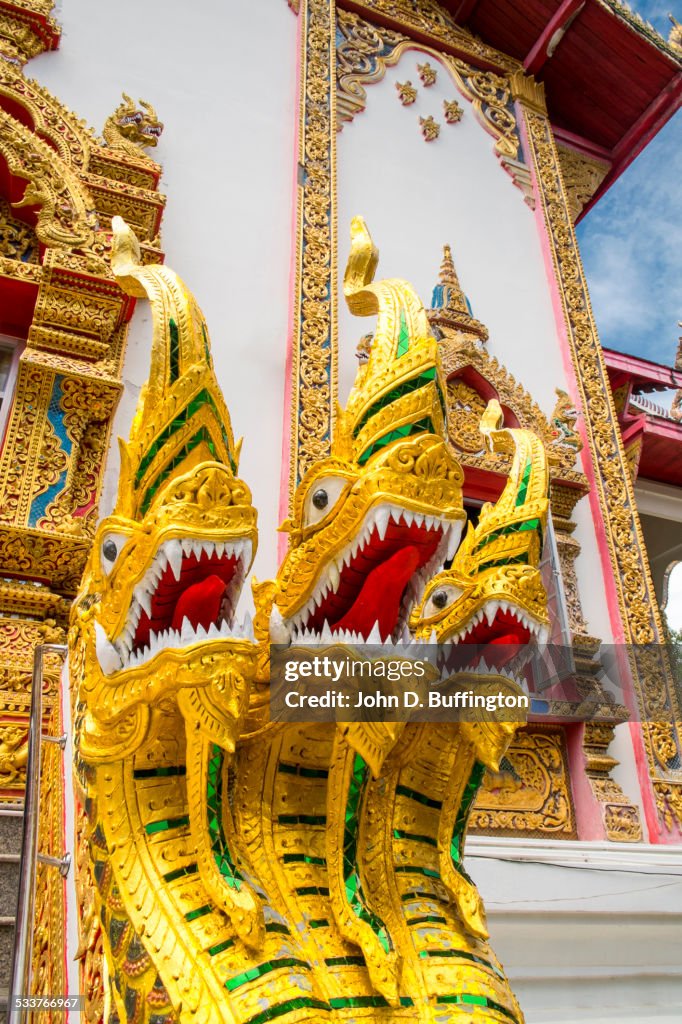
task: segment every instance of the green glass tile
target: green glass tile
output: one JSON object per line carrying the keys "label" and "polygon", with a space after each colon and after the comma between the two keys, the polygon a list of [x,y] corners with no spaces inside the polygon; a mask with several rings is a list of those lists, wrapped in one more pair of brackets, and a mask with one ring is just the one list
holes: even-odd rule
{"label": "green glass tile", "polygon": [[437,848],[437,840],[430,836],[418,834],[414,834],[400,829],[395,829],[393,833],[395,839],[403,839],[428,845]]}
{"label": "green glass tile", "polygon": [[233,991],[247,983],[274,971],[286,968],[295,968],[309,972],[310,968],[307,962],[291,957],[284,957],[271,961],[269,961],[249,970],[237,975],[225,982],[224,987],[229,991]]}
{"label": "green glass tile", "polygon": [[524,468],[520,486],[516,499],[515,504],[517,507],[525,503],[532,469],[532,461],[529,460]]}
{"label": "green glass tile", "polygon": [[429,417],[412,424],[407,424],[390,432],[377,440],[364,451],[360,456],[358,460],[359,464],[364,465],[373,454],[394,441],[399,440],[407,436],[424,432],[431,433],[435,433],[434,425]]}
{"label": "green glass tile", "polygon": [[324,927],[329,927],[329,923],[327,919],[314,919],[310,920],[308,924],[309,928],[314,929]]}
{"label": "green glass tile", "polygon": [[425,806],[438,810],[442,809],[442,803],[412,789],[403,785],[396,786],[396,794],[409,798]]}
{"label": "green glass tile", "polygon": [[[436,375],[435,367],[434,367],[404,382],[384,395],[370,406],[353,429],[353,437],[356,438],[369,420],[381,410],[394,402],[418,389],[434,382]],[[439,400],[443,402],[442,395],[438,387]]]}
{"label": "green glass tile", "polygon": [[183,764],[179,766],[167,766],[145,769],[135,769],[133,772],[134,779],[139,780],[160,777],[186,776],[186,768]]}
{"label": "green glass tile", "polygon": [[400,318],[400,326],[398,343],[396,353],[396,357],[399,358],[408,352],[410,342],[408,328],[405,313],[405,311],[401,309]]}
{"label": "green glass tile", "polygon": [[180,828],[189,824],[189,816],[183,816],[178,818],[166,819],[160,821],[148,823],[145,827],[145,831],[147,835],[152,835],[164,831]]}
{"label": "green glass tile", "polygon": [[434,998],[437,1004],[453,1004],[479,1006],[494,1010],[517,1024],[518,1024],[517,1018],[506,1008],[500,1004],[486,997],[478,996],[468,993],[445,995],[438,995]]}
{"label": "green glass tile", "polygon": [[178,879],[184,876],[189,876],[198,873],[198,867],[196,863],[194,863],[171,871],[163,875],[164,881],[169,883]]}
{"label": "green glass tile", "polygon": [[335,966],[365,966],[365,960],[364,956],[339,956],[335,957],[325,958],[325,964],[330,967]]}
{"label": "green glass tile", "polygon": [[441,916],[435,915],[425,915],[420,917],[408,918],[406,923],[411,926],[416,926],[422,924],[447,924],[447,920]]}
{"label": "green glass tile", "polygon": [[310,895],[329,896],[329,889],[325,887],[311,886],[304,887],[301,887],[294,890],[297,895],[306,896]]}
{"label": "green glass tile", "polygon": [[190,922],[200,918],[212,912],[213,908],[209,905],[205,905],[185,914],[185,921]]}
{"label": "green glass tile", "polygon": [[207,951],[210,956],[215,956],[234,945],[234,940],[229,939],[221,942],[209,948]]}
{"label": "green glass tile", "polygon": [[339,997],[330,999],[330,1006],[334,1009],[385,1007],[389,1005],[385,999],[381,996],[355,996],[353,997]]}
{"label": "green glass tile", "polygon": [[282,825],[300,824],[317,826],[316,825],[322,826],[326,825],[326,816],[322,815],[279,815],[277,819],[278,823]]}
{"label": "green glass tile", "polygon": [[410,873],[419,874],[423,876],[440,880],[440,874],[436,871],[421,866],[411,865],[400,865],[395,868],[395,873]]}
{"label": "green glass tile", "polygon": [[179,376],[179,355],[180,351],[178,327],[174,319],[170,317],[169,321],[170,343],[170,383],[176,382]]}
{"label": "green glass tile", "polygon": [[324,858],[300,854],[295,854],[285,854],[282,859],[284,864],[304,863],[307,864],[324,866],[326,862],[325,862]]}
{"label": "green glass tile", "polygon": [[297,775],[303,778],[313,778],[326,779],[329,773],[327,769],[315,769],[282,762],[278,763],[278,772],[284,774],[292,774]]}
{"label": "green glass tile", "polygon": [[281,923],[272,921],[265,924],[265,929],[266,933],[277,933],[287,935],[291,935],[289,928]]}
{"label": "green glass tile", "polygon": [[271,1021],[279,1018],[297,1010],[307,1008],[321,1010],[328,1013],[331,1012],[331,1007],[327,1004],[316,998],[301,996],[270,1007],[247,1019],[244,1024],[267,1024]]}

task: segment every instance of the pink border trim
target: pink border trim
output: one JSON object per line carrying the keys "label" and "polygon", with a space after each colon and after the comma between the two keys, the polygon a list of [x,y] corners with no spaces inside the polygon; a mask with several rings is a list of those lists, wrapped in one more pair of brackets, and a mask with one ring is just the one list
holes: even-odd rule
{"label": "pink border trim", "polygon": [[[595,485],[596,478],[584,422],[581,418],[579,428],[584,444],[582,460],[584,471],[590,485],[589,499],[600,558],[610,620],[615,645],[625,644],[625,634],[610,557],[603,517]],[[574,402],[581,407],[559,284],[556,278],[551,245],[544,216],[542,200],[533,163],[529,161],[529,166],[535,200],[535,218],[548,280],[568,389]],[[676,843],[674,834],[669,837],[662,835],[652,791],[644,742],[640,723],[630,722],[630,731],[649,840],[653,843]],[[515,108],[525,153],[531,152],[523,107],[517,101]],[[623,679],[631,680],[628,703],[634,707],[635,700],[629,664],[623,649],[619,657],[619,666]]]}

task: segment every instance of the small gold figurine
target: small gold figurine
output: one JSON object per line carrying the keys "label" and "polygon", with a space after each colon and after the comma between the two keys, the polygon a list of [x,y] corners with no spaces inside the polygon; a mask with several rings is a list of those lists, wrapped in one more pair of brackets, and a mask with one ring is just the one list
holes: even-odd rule
{"label": "small gold figurine", "polygon": [[421,117],[420,118],[421,131],[426,141],[429,142],[436,140],[439,136],[440,132],[440,126],[430,114],[427,118]]}
{"label": "small gold figurine", "polygon": [[431,66],[427,61],[426,63],[417,65],[420,78],[424,86],[427,87],[434,85],[437,79],[437,70]]}
{"label": "small gold figurine", "polygon": [[463,109],[456,100],[449,101],[445,100],[443,102],[444,113],[445,119],[448,124],[453,124],[457,123],[462,119],[463,113]]}
{"label": "small gold figurine", "polygon": [[407,106],[412,104],[415,102],[417,95],[417,91],[409,79],[405,83],[396,82],[395,86],[398,92],[400,101],[402,105]]}

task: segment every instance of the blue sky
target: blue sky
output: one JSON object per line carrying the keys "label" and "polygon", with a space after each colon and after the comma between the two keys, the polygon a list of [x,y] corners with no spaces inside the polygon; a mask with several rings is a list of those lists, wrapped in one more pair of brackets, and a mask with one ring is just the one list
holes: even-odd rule
{"label": "blue sky", "polygon": [[[670,365],[674,361],[678,339],[682,331],[677,325],[682,318],[682,110],[665,127],[610,189],[578,227],[578,236],[602,345]],[[668,11],[682,21],[682,0],[631,0],[630,5],[667,38],[670,27]]]}

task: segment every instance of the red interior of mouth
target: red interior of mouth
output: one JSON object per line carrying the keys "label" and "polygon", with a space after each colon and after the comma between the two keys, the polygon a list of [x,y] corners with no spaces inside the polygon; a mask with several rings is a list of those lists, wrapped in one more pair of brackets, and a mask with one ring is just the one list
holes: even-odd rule
{"label": "red interior of mouth", "polygon": [[194,553],[188,556],[183,555],[180,577],[177,581],[169,564],[166,568],[158,583],[151,602],[151,617],[143,609],[135,633],[133,650],[140,650],[149,644],[150,633],[156,634],[171,628],[179,630],[185,615],[195,628],[201,624],[206,630],[214,623],[219,626],[223,618],[231,620],[233,610],[229,603],[227,592],[236,572],[238,560],[235,556],[219,557],[215,552],[210,556],[203,550],[199,559]]}
{"label": "red interior of mouth", "polygon": [[482,659],[490,667],[502,668],[515,659],[519,653],[519,648],[529,643],[531,636],[530,630],[517,620],[512,613],[498,609],[491,626],[484,617],[462,641],[466,645],[477,645],[481,646],[480,657],[474,658],[474,664]]}
{"label": "red interior of mouth", "polygon": [[402,599],[406,587],[414,573],[432,558],[442,537],[442,529],[390,521],[384,539],[380,539],[376,527],[363,548],[357,551],[350,564],[344,567],[340,574],[340,581],[336,594],[330,591],[311,617],[302,625],[319,633],[326,621],[332,629],[349,629],[366,637],[377,621],[383,640],[390,636],[398,624]]}
{"label": "red interior of mouth", "polygon": [[471,632],[467,634],[463,642],[467,644],[491,645],[522,645],[528,643],[530,639],[530,631],[509,612],[498,609],[493,622],[490,626],[485,618],[477,624]]}

